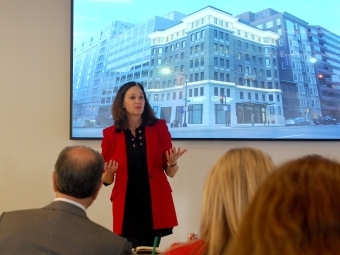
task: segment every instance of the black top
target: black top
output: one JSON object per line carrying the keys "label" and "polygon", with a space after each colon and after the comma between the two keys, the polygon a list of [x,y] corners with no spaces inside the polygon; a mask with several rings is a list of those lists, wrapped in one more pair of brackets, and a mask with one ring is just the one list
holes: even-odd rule
{"label": "black top", "polygon": [[128,166],[128,177],[126,197],[123,224],[122,236],[129,237],[154,236],[158,235],[163,236],[172,234],[172,229],[165,229],[153,230],[151,200],[146,151],[145,128],[141,126],[135,130],[136,136],[135,138],[129,129],[124,130],[126,141],[126,147]]}

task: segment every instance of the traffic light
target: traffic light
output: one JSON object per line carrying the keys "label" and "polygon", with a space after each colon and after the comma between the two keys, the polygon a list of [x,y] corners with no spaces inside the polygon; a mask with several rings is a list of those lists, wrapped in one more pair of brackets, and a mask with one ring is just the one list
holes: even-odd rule
{"label": "traffic light", "polygon": [[223,104],[224,102],[224,97],[222,96],[220,96],[220,103]]}
{"label": "traffic light", "polygon": [[320,73],[320,74],[317,75],[319,82],[320,85],[323,85],[324,83],[324,75]]}

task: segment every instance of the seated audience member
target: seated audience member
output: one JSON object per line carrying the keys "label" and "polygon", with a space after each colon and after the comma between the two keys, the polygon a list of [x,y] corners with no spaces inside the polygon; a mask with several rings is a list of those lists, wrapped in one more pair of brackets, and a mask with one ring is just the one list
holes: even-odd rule
{"label": "seated audience member", "polygon": [[229,247],[228,252],[223,254],[234,255],[295,255],[306,254],[310,255],[329,254],[340,254],[340,164],[320,156],[309,155],[286,163],[269,176],[259,188],[242,221],[238,232]]}
{"label": "seated audience member", "polygon": [[54,201],[48,205],[40,209],[23,210],[3,213],[0,219],[0,254],[32,254],[36,255],[43,254],[77,254],[81,255],[106,254],[112,254],[123,255],[132,253],[131,245],[126,240],[107,229],[89,220],[86,214],[86,210],[96,198],[102,185],[101,178],[104,166],[104,162],[100,153],[95,151],[88,147],[82,146],[74,146],[64,148],[59,155],[55,165],[55,170],[52,175],[53,181],[53,188],[56,193],[56,197]]}
{"label": "seated audience member", "polygon": [[200,226],[200,239],[180,244],[173,244],[169,249],[165,251],[165,255],[181,254],[200,255],[218,255],[225,251],[227,245],[230,239],[237,231],[241,218],[254,194],[258,186],[274,168],[274,164],[268,155],[258,149],[250,148],[234,148],[223,154],[213,167],[208,175],[203,192],[202,212]]}

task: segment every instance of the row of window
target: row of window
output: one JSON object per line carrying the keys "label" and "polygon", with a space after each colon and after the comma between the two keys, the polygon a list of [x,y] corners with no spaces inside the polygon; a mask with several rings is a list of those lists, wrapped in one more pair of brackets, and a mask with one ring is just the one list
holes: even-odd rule
{"label": "row of window", "polygon": [[[241,91],[239,93],[239,99],[244,100],[245,98],[246,100],[245,95],[247,96],[247,100],[252,100],[253,94],[253,93],[249,92],[245,92]],[[268,94],[268,101],[270,102],[274,102],[274,95],[272,94]],[[255,93],[254,92],[254,97],[255,101],[259,101],[259,93]],[[261,94],[261,97],[262,101],[266,101],[266,94]],[[280,95],[276,95],[276,101],[279,102],[280,102]]]}
{"label": "row of window", "polygon": [[311,107],[320,108],[320,102],[317,100],[310,100],[302,99],[298,99],[298,106],[303,107]]}
{"label": "row of window", "polygon": [[[153,97],[153,101],[164,101],[177,100],[177,95],[178,97],[178,99],[183,99],[183,91],[179,91],[177,92],[168,93],[158,94],[154,94]],[[198,87],[196,88],[192,88],[188,89],[188,97],[195,97],[204,96],[204,87]],[[151,95],[150,94],[148,98],[149,100],[151,99]],[[171,96],[172,94],[172,98]]]}

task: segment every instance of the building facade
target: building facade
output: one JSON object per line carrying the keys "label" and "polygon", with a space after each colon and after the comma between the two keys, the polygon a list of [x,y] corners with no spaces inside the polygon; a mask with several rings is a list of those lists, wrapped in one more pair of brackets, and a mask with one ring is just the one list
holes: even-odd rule
{"label": "building facade", "polygon": [[276,51],[276,40],[280,37],[271,31],[264,31],[239,21],[237,17],[213,7],[209,6],[184,17],[182,22],[168,29],[150,34],[151,44],[150,77],[147,89],[150,103],[159,117],[174,125],[185,126],[209,126],[266,123],[283,123],[282,102],[282,96]]}
{"label": "building facade", "polygon": [[319,84],[319,93],[321,105],[321,110],[323,117],[328,115],[340,120],[340,36],[333,33],[320,26],[308,26],[308,37],[311,45],[312,55],[316,60],[315,64],[314,64]]}
{"label": "building facade", "polygon": [[145,88],[149,100],[157,117],[164,119],[169,125],[180,126],[221,126],[225,125],[283,123],[282,94],[279,74],[276,42],[279,38],[278,34],[271,31],[257,28],[224,11],[209,6],[186,16],[177,12],[172,12],[162,17],[155,16],[137,25],[133,25],[118,33],[114,24],[102,31],[98,40],[91,40],[87,46],[81,45],[81,50],[75,48],[73,63],[73,127],[103,127],[112,124],[111,107],[119,87],[130,80],[142,83]]}
{"label": "building facade", "polygon": [[269,8],[255,13],[247,12],[237,16],[250,22],[250,24],[262,29],[267,29],[278,33],[281,38],[277,41],[278,51],[279,68],[283,97],[283,110],[285,118],[289,118],[298,116],[311,120],[315,119],[320,116],[331,115],[339,120],[339,106],[340,98],[338,93],[339,61],[339,36],[336,35],[318,26],[311,26],[306,22],[286,12],[281,13]]}

